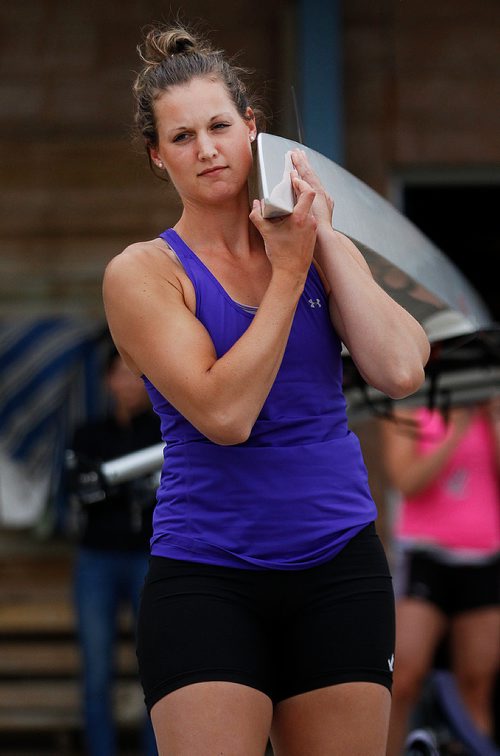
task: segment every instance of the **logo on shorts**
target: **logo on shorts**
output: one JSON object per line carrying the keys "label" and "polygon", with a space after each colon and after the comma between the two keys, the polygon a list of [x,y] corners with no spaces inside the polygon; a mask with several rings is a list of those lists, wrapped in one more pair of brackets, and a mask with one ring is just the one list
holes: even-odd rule
{"label": "logo on shorts", "polygon": [[388,664],[389,670],[391,673],[394,671],[394,654],[392,654],[391,658],[387,660]]}

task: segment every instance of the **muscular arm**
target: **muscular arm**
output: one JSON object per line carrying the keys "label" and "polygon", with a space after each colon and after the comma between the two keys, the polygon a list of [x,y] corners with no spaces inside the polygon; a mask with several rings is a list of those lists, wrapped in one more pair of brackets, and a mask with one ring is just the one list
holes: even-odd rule
{"label": "muscular arm", "polygon": [[330,292],[330,312],[333,325],[366,382],[393,398],[401,398],[415,392],[425,379],[424,367],[429,357],[429,344],[424,331],[417,321],[376,283],[366,262],[357,247],[346,237],[332,227],[333,200],[328,196],[302,151],[293,151],[293,161],[300,175],[312,186],[316,193],[312,209],[318,222],[315,258],[322,271]]}
{"label": "muscular arm", "polygon": [[425,379],[424,367],[429,355],[429,346],[427,338],[419,323],[375,282],[363,256],[351,241],[330,226],[319,226],[315,256],[330,286],[330,311],[333,324],[361,374],[367,383],[393,398],[401,398],[415,392]]}
{"label": "muscular arm", "polygon": [[157,268],[145,249],[129,249],[110,262],[104,278],[104,297],[106,313],[113,338],[131,368],[147,376],[161,393],[204,435],[219,444],[235,444],[246,440],[271,389],[283,357],[298,300],[303,289],[314,246],[316,225],[310,209],[314,194],[305,186],[296,212],[282,223],[273,225],[262,219],[259,207],[255,207],[250,217],[263,235],[273,270],[270,283],[251,325],[227,353],[218,359],[210,335],[187,307],[174,263],[170,262],[165,276],[160,278]]}

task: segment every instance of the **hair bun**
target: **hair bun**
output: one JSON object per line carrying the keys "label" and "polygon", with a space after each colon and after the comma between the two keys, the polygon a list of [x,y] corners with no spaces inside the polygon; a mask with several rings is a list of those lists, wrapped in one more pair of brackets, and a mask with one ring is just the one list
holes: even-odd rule
{"label": "hair bun", "polygon": [[185,54],[196,51],[197,45],[197,41],[188,33],[180,29],[172,31],[169,35],[167,53],[174,54]]}
{"label": "hair bun", "polygon": [[143,46],[138,48],[140,56],[147,65],[152,66],[160,64],[166,58],[176,55],[183,55],[199,53],[204,54],[213,52],[211,46],[202,39],[196,36],[184,27],[180,26],[153,28],[145,35]]}

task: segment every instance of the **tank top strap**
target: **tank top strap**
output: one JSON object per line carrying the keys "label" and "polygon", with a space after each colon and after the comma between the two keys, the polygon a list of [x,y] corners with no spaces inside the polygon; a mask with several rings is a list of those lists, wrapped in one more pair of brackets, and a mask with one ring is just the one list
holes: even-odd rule
{"label": "tank top strap", "polygon": [[164,240],[174,252],[178,258],[191,280],[193,280],[194,271],[193,267],[200,263],[197,257],[183,241],[179,235],[175,232],[173,228],[169,228],[160,234],[160,238]]}

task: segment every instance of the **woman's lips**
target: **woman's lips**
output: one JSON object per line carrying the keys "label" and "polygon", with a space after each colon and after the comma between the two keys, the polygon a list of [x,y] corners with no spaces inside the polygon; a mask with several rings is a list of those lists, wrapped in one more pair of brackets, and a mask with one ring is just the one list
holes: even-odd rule
{"label": "woman's lips", "polygon": [[199,174],[201,176],[211,176],[219,174],[221,171],[225,170],[226,166],[215,166],[215,167],[208,169],[204,171]]}

